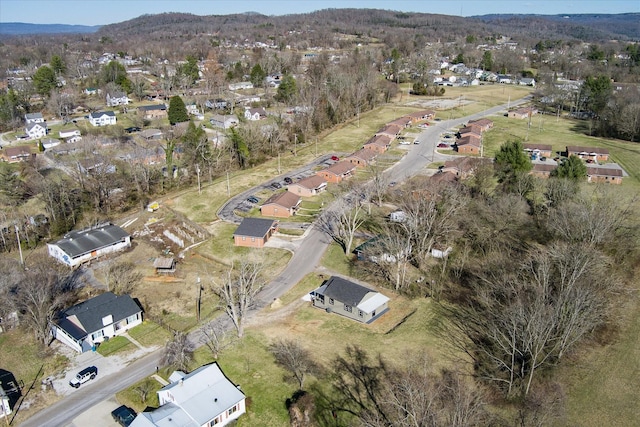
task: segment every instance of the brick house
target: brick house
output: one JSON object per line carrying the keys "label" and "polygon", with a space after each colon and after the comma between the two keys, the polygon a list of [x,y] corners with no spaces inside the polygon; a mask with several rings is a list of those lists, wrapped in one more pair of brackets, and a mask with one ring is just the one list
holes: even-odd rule
{"label": "brick house", "polygon": [[378,154],[375,150],[363,148],[353,153],[344,159],[347,161],[358,167],[365,167],[373,163]]}
{"label": "brick house", "polygon": [[374,151],[379,154],[383,154],[385,152],[389,149],[391,144],[392,138],[387,135],[376,135],[370,139],[364,144],[363,148]]}
{"label": "brick house", "polygon": [[300,196],[289,191],[274,194],[269,198],[265,202],[260,208],[261,215],[265,216],[286,218],[295,215],[296,212],[301,200]]}
{"label": "brick house", "polygon": [[592,183],[622,184],[623,172],[621,169],[593,167],[587,166],[587,181]]}
{"label": "brick house", "polygon": [[605,148],[595,147],[571,146],[566,146],[566,154],[568,158],[572,155],[575,155],[584,160],[590,160],[600,162],[607,162],[609,158],[609,150]]}
{"label": "brick house", "polygon": [[536,158],[545,157],[551,157],[553,153],[552,146],[547,144],[540,144],[525,143],[523,146],[524,150],[528,155]]}
{"label": "brick house", "polygon": [[155,105],[151,105],[141,106],[137,109],[139,114],[145,119],[151,120],[154,119],[163,119],[168,117],[167,105],[163,104],[159,104]]}
{"label": "brick house", "polygon": [[235,246],[260,248],[264,246],[271,236],[277,231],[278,223],[276,220],[260,218],[248,218],[243,218],[241,223],[233,234]]}
{"label": "brick house", "polygon": [[349,178],[352,174],[356,167],[355,165],[348,161],[340,161],[328,167],[317,172],[316,174],[320,176],[330,183],[339,183],[343,180]]}
{"label": "brick house", "polygon": [[298,195],[302,197],[311,197],[316,195],[320,193],[326,189],[327,185],[327,181],[322,177],[317,175],[314,175],[300,180],[287,186],[288,191]]}

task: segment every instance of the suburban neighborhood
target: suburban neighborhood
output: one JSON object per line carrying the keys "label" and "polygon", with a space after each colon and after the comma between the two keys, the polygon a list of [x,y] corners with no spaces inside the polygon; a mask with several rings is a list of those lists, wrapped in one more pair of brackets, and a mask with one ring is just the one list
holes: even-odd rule
{"label": "suburban neighborhood", "polygon": [[[151,14],[81,32],[7,34],[0,30],[0,132],[0,297],[0,423],[28,426],[236,426],[597,425],[606,418],[618,425],[635,425],[634,399],[620,390],[636,390],[638,362],[631,356],[638,348],[638,226],[634,213],[640,181],[639,32],[620,15],[608,14],[593,18],[516,15],[457,16],[358,8],[269,16],[253,13],[229,15]],[[616,412],[606,402],[621,401]]]}

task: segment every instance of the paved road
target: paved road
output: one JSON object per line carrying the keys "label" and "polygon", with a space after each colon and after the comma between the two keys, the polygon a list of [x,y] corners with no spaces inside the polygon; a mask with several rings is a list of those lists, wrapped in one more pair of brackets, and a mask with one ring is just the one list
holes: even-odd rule
{"label": "paved road", "polygon": [[[54,426],[69,426],[72,420],[88,409],[100,402],[111,397],[115,393],[152,374],[159,363],[161,350],[158,350],[130,364],[117,373],[104,377],[87,386],[83,385],[78,391],[36,414],[21,425],[27,427]],[[281,296],[298,283],[303,277],[316,269],[326,249],[331,242],[331,238],[319,229],[312,226],[287,266],[280,275],[268,284],[258,296],[256,304],[250,315],[254,316],[276,298]],[[487,116],[506,109],[506,104],[477,114],[458,119],[438,122],[438,124],[428,128],[419,135],[421,144],[412,146],[406,156],[389,170],[390,176],[397,181],[401,181],[422,171],[425,166],[432,162],[432,156],[438,155],[434,148],[440,140],[440,133],[454,126],[458,126],[470,120]],[[196,331],[189,336],[191,341],[200,345],[200,332]],[[222,316],[217,320],[229,326],[226,316]],[[525,102],[528,98],[513,102],[512,106]],[[439,161],[443,157],[435,157],[435,161]]]}

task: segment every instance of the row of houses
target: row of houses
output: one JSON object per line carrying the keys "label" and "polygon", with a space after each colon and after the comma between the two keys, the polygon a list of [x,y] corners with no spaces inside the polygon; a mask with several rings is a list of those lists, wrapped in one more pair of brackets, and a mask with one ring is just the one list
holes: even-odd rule
{"label": "row of houses", "polygon": [[458,132],[456,143],[456,148],[459,153],[476,155],[480,154],[482,147],[482,134],[493,127],[493,121],[483,118],[482,119],[474,120],[468,122],[465,127],[461,128]]}

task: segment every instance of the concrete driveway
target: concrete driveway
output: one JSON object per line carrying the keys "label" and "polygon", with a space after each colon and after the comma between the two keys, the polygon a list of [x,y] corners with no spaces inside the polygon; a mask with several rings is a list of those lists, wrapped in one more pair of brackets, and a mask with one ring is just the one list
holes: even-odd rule
{"label": "concrete driveway", "polygon": [[111,411],[112,411],[121,405],[116,401],[114,397],[100,402],[74,419],[71,423],[65,425],[65,427],[84,427],[88,426],[97,427],[119,427],[119,424],[115,422],[111,416]]}

